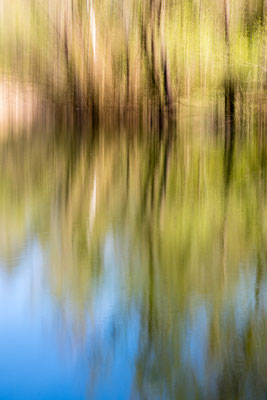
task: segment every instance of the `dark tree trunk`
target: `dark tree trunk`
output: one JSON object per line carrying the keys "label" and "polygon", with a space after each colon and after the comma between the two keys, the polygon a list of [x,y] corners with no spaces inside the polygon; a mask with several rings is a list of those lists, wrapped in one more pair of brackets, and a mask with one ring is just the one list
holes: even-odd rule
{"label": "dark tree trunk", "polygon": [[230,59],[230,0],[224,0],[224,8],[225,36],[225,40],[227,55],[227,70],[225,80],[225,117],[226,121],[234,118],[235,110],[235,86],[231,76]]}

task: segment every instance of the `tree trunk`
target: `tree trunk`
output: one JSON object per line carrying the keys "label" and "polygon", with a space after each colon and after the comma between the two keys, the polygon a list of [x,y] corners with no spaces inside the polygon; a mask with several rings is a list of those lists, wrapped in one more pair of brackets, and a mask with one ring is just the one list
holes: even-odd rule
{"label": "tree trunk", "polygon": [[226,48],[227,56],[226,54],[227,60],[227,70],[225,80],[225,118],[226,120],[234,118],[235,108],[235,87],[231,77],[230,58],[230,0],[224,0],[224,11],[225,33],[225,40]]}

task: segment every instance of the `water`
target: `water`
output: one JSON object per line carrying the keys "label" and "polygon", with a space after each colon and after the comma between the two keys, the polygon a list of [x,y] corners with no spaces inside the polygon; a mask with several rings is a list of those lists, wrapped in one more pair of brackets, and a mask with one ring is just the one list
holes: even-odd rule
{"label": "water", "polygon": [[0,399],[11,399],[267,399],[267,181],[266,176],[267,144],[264,128],[254,119],[225,133],[223,124],[212,125],[209,121],[197,118],[159,132],[124,128],[81,129],[41,126],[2,135],[0,146]]}

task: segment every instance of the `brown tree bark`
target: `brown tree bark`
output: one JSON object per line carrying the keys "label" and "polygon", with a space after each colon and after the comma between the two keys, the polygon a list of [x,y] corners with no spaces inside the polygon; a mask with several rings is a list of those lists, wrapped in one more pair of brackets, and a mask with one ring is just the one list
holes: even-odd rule
{"label": "brown tree bark", "polygon": [[235,108],[235,86],[231,76],[230,59],[230,0],[224,0],[224,12],[225,34],[225,40],[226,48],[227,56],[226,54],[227,60],[227,70],[225,80],[225,120],[234,118]]}

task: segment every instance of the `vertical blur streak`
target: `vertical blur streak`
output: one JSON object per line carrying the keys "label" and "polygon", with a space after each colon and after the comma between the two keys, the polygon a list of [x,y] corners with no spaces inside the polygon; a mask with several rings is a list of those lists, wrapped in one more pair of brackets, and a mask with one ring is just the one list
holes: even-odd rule
{"label": "vertical blur streak", "polygon": [[92,230],[95,217],[96,209],[96,194],[97,184],[96,171],[94,174],[93,188],[90,202],[89,219],[89,227],[90,231]]}
{"label": "vertical blur streak", "polygon": [[94,61],[95,63],[96,55],[96,33],[95,18],[95,14],[93,6],[92,0],[91,0],[90,9],[90,27],[92,39],[93,51]]}

